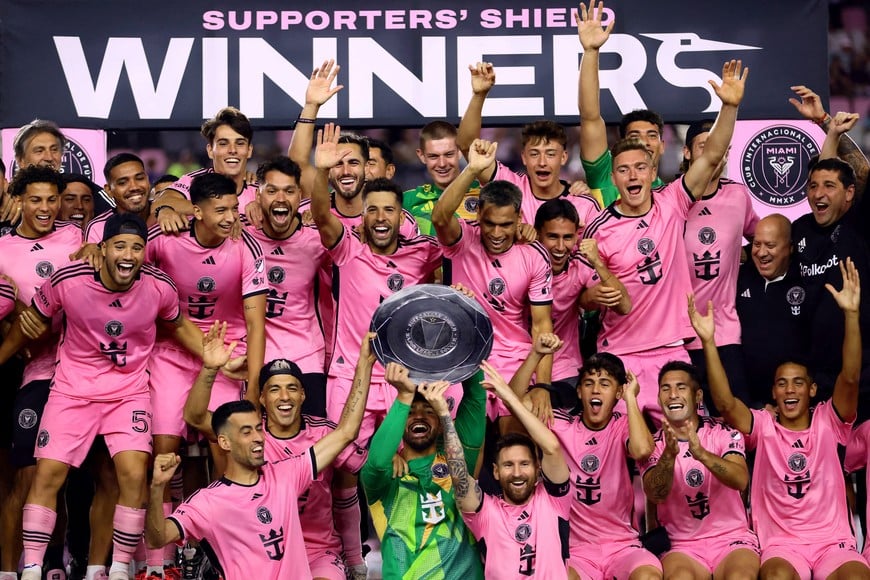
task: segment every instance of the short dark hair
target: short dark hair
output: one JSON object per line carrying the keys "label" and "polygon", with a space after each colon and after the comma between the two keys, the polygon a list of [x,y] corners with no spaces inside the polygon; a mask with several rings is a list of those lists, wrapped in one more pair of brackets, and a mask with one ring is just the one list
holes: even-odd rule
{"label": "short dark hair", "polygon": [[391,147],[384,141],[375,138],[367,137],[366,139],[368,143],[368,149],[370,150],[374,148],[380,150],[381,156],[387,165],[394,164],[394,156]]}
{"label": "short dark hair", "polygon": [[494,456],[496,463],[501,450],[515,446],[522,446],[528,449],[532,458],[537,462],[538,460],[538,453],[535,444],[531,438],[525,434],[514,432],[509,432],[502,436],[496,441],[494,449]]}
{"label": "short dark hair", "polygon": [[235,182],[231,179],[221,174],[209,172],[196,176],[192,181],[190,187],[190,199],[193,204],[197,204],[209,198],[219,198],[225,195],[233,194],[237,194],[237,188]]}
{"label": "short dark hair", "polygon": [[560,125],[552,121],[546,120],[538,120],[523,126],[521,134],[521,144],[523,148],[530,142],[533,144],[543,141],[549,142],[553,141],[565,147],[567,143],[567,135],[564,128]]}
{"label": "short dark hair", "polygon": [[111,176],[111,170],[120,165],[125,163],[134,162],[139,163],[144,169],[145,165],[140,157],[132,153],[126,152],[122,152],[111,157],[106,163],[103,170],[104,177],[107,183],[111,181],[110,174]]}
{"label": "short dark hair", "polygon": [[[807,376],[811,383],[814,382],[813,373],[809,365],[806,361],[792,358],[784,358],[777,361],[775,368],[775,372],[781,367],[789,364],[803,367],[807,371]],[[775,381],[775,375],[773,378]]]}
{"label": "short dark hair", "polygon": [[56,123],[48,120],[35,119],[20,129],[13,140],[13,148],[16,159],[22,159],[24,156],[26,145],[32,138],[39,134],[48,133],[54,136],[58,141],[61,149],[65,146],[66,140],[63,134]]}
{"label": "short dark hair", "polygon": [[64,188],[60,191],[63,192],[70,183],[81,183],[85,185],[90,189],[91,193],[95,196],[99,194],[102,188],[84,175],[77,173],[65,173],[61,175]]}
{"label": "short dark hair", "polygon": [[217,129],[221,126],[227,125],[250,142],[252,142],[253,134],[253,129],[249,120],[240,110],[234,107],[225,107],[217,112],[214,117],[205,121],[201,127],[201,133],[208,143],[213,143]]}
{"label": "short dark hair", "polygon": [[402,188],[395,182],[386,178],[377,178],[371,181],[367,181],[364,186],[362,192],[363,200],[370,192],[380,192],[382,191],[394,193],[400,207],[402,206],[404,193]]}
{"label": "short dark hair", "polygon": [[51,167],[45,166],[28,166],[20,169],[15,175],[9,186],[9,194],[12,196],[19,196],[25,193],[27,186],[34,183],[47,183],[55,186],[59,195],[65,188],[64,183],[60,173]]}
{"label": "short dark hair", "polygon": [[652,155],[643,143],[638,138],[623,138],[616,142],[611,148],[611,153],[612,165],[614,164],[617,157],[624,152],[633,150],[642,151],[650,160],[652,163]]}
{"label": "short dark hair", "polygon": [[851,165],[842,159],[835,157],[830,158],[813,160],[810,161],[808,175],[812,175],[815,171],[824,170],[834,171],[838,173],[839,179],[843,184],[845,188],[856,185],[856,177],[855,172]]}
{"label": "short dark hair", "polygon": [[598,352],[587,358],[579,371],[580,382],[582,383],[583,378],[587,375],[598,372],[605,372],[614,378],[618,384],[623,385],[627,383],[627,378],[624,364],[620,358],[608,352]]}
{"label": "short dark hair", "polygon": [[222,404],[213,412],[211,422],[212,431],[218,436],[225,428],[231,416],[238,413],[247,413],[252,412],[256,413],[256,409],[253,403],[246,399],[236,401],[232,401]]}
{"label": "short dark hair", "polygon": [[446,121],[440,120],[436,120],[425,125],[420,132],[419,143],[419,148],[423,150],[426,142],[436,140],[447,138],[456,138],[458,134],[457,128],[452,124]]}
{"label": "short dark hair", "polygon": [[479,192],[478,201],[478,212],[482,211],[483,207],[487,204],[493,205],[497,207],[513,206],[517,213],[520,213],[522,202],[522,193],[516,185],[504,180],[494,180],[482,187]]}
{"label": "short dark hair", "polygon": [[634,122],[642,121],[656,125],[661,136],[663,132],[664,122],[660,114],[648,109],[636,109],[623,116],[620,122],[619,129],[620,138],[624,138],[627,132],[628,125]]}
{"label": "short dark hair", "polygon": [[369,158],[369,142],[366,137],[350,133],[344,133],[339,137],[338,144],[350,144],[357,145],[360,149],[364,162],[367,162]]}
{"label": "short dark hair", "polygon": [[261,185],[265,183],[265,177],[268,172],[273,171],[277,171],[281,173],[294,178],[299,185],[301,178],[301,170],[299,165],[286,156],[277,156],[259,165],[256,173],[258,181]]}
{"label": "short dark hair", "polygon": [[554,219],[563,218],[571,222],[578,228],[580,224],[579,215],[574,205],[566,199],[562,198],[555,198],[544,202],[538,209],[535,216],[534,225],[535,229],[539,231],[543,228],[544,224]]}
{"label": "short dark hair", "polygon": [[684,361],[676,360],[672,360],[664,364],[661,368],[658,374],[658,384],[661,385],[664,375],[669,372],[685,372],[688,376],[691,383],[694,389],[701,389],[701,378],[698,369],[693,365]]}
{"label": "short dark hair", "polygon": [[160,184],[165,183],[173,183],[177,182],[179,178],[172,174],[164,174],[156,180],[152,185],[153,188]]}

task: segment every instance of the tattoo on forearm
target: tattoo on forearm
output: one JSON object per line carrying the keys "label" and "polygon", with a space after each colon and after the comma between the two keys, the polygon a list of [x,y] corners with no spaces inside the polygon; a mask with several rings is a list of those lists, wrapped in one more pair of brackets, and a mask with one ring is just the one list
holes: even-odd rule
{"label": "tattoo on forearm", "polygon": [[870,164],[865,156],[858,146],[849,136],[844,134],[839,139],[837,151],[837,156],[848,163],[854,169],[856,176],[856,186],[855,191],[859,194],[864,191],[868,177],[868,169],[870,169]]}
{"label": "tattoo on forearm", "polygon": [[669,493],[672,486],[673,478],[673,466],[669,468],[659,463],[648,475],[649,482],[648,487],[652,495],[651,499],[663,501]]}
{"label": "tattoo on forearm", "polygon": [[362,398],[362,379],[358,378],[354,379],[353,387],[349,395],[340,417],[339,422],[344,422],[349,415],[355,412]]}
{"label": "tattoo on forearm", "polygon": [[448,466],[452,477],[454,481],[454,496],[458,500],[467,496],[469,491],[469,477],[463,448],[454,424],[450,416],[446,415],[440,418],[442,423]]}

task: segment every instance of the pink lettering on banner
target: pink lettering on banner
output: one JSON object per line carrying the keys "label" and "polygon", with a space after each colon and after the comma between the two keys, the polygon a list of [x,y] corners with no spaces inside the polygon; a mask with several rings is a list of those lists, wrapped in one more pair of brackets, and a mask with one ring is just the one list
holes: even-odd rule
{"label": "pink lettering on banner", "polygon": [[[445,9],[435,11],[416,9],[406,10],[396,9],[394,10],[338,10],[332,11],[316,10],[305,12],[293,10],[282,11],[262,10],[232,10],[224,12],[219,10],[210,10],[202,13],[202,26],[204,30],[215,31],[229,29],[237,31],[254,30],[260,31],[278,27],[282,30],[288,30],[298,26],[317,31],[330,29],[335,30],[381,30],[413,30],[454,29],[459,21],[467,20],[468,11]],[[565,20],[565,9],[553,9],[545,15],[549,26],[565,27],[572,24]],[[534,10],[535,21],[539,27],[542,13],[539,8]],[[499,20],[493,27],[499,27],[501,22],[499,10],[495,10],[494,17]],[[528,20],[528,15],[520,17]],[[529,13],[525,8],[522,13]]]}

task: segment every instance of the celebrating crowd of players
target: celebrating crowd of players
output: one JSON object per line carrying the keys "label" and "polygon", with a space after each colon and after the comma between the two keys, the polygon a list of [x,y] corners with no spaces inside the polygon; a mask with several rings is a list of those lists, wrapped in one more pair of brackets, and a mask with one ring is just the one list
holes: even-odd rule
{"label": "celebrating crowd of players", "polygon": [[[39,120],[21,129],[14,145],[18,169],[2,196],[0,250],[4,427],[0,516],[0,580],[33,580],[66,578],[62,560],[65,540],[74,559],[71,574],[78,579],[197,578],[211,563],[213,578],[366,578],[362,538],[369,516],[379,536],[384,578],[847,578],[870,578],[853,529],[854,487],[845,473],[866,469],[870,448],[870,357],[865,346],[870,256],[853,208],[866,184],[868,162],[846,136],[858,115],[827,115],[812,90],[795,86],[794,107],[828,132],[820,158],[810,169],[807,194],[811,212],[793,223],[777,214],[758,220],[745,187],[722,176],[748,72],[739,60],[724,63],[721,82],[710,82],[722,105],[716,120],[692,124],[687,132],[681,176],[666,184],[656,172],[664,149],[661,118],[652,111],[634,111],[622,120],[621,139],[609,149],[599,103],[598,56],[614,25],[602,26],[603,3],[580,8],[578,28],[583,54],[579,72],[580,146],[589,189],[559,180],[567,158],[565,129],[547,120],[524,126],[520,174],[496,160],[497,143],[480,139],[484,102],[497,77],[490,63],[471,65],[472,98],[458,128],[441,120],[423,127],[418,153],[433,181],[405,193],[391,179],[396,171],[388,145],[315,124],[319,108],[337,93],[338,66],[330,61],[313,71],[289,152],[246,174],[253,136],[247,117],[225,107],[201,128],[213,166],[151,188],[142,160],[129,152],[113,156],[103,169],[110,208],[93,182],[58,174],[64,138],[55,125]],[[479,372],[459,386],[442,381],[414,384],[404,366],[376,362],[368,323],[381,301],[403,288],[437,280],[478,299],[492,321],[495,344]],[[596,314],[601,326],[596,351],[581,357],[581,329],[592,327]],[[200,436],[211,449],[210,483],[197,471]],[[741,265],[742,238],[752,241]],[[186,544],[179,569],[176,544]]]}

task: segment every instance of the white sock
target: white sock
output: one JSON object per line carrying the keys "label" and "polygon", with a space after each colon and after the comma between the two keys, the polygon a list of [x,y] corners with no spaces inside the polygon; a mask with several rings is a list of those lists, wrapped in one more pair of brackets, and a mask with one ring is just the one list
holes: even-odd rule
{"label": "white sock", "polygon": [[105,573],[105,566],[97,565],[88,565],[86,569],[86,576],[85,580],[95,580],[97,574],[101,572]]}

